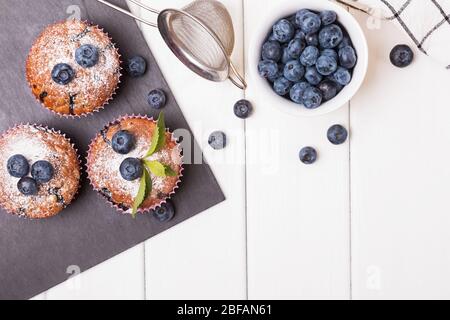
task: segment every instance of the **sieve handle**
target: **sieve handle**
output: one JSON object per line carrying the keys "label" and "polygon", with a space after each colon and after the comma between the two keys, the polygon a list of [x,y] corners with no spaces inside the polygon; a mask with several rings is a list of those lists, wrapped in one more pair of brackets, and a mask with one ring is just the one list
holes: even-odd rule
{"label": "sieve handle", "polygon": [[246,90],[247,88],[247,84],[245,80],[239,73],[233,63],[230,61],[229,63],[231,71],[232,71],[229,76],[229,80],[236,86],[240,89],[242,90]]}
{"label": "sieve handle", "polygon": [[[141,22],[152,27],[158,28],[156,27],[158,27],[156,23],[151,22],[139,17],[124,9],[105,0],[96,0],[99,2],[113,9],[129,16],[135,19],[136,20]],[[131,2],[144,9],[153,13],[157,14],[161,13],[159,11],[141,3],[137,0],[128,0]]]}

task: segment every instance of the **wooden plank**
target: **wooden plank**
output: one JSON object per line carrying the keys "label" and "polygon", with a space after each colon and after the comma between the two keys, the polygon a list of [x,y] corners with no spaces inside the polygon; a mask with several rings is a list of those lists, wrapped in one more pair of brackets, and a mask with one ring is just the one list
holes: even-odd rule
{"label": "wooden plank", "polygon": [[[412,65],[404,69],[397,69],[389,63],[389,54],[394,45],[409,42],[407,36],[391,24],[381,23],[381,29],[366,29],[371,55],[370,71],[364,86],[352,102],[351,120],[353,133],[351,158],[352,172],[353,285],[355,298],[366,299],[435,299],[450,298],[450,227],[448,191],[450,187],[450,152],[448,147],[450,140],[448,94],[449,72],[415,49],[416,59]],[[365,26],[367,17],[360,15],[359,19]]]}
{"label": "wooden plank", "polygon": [[[329,143],[326,137],[327,128],[337,123],[348,127],[348,107],[344,106],[340,110],[324,116],[313,118],[302,118],[283,113],[277,109],[277,105],[267,105],[265,97],[274,93],[260,90],[250,82],[247,96],[256,106],[255,115],[247,121],[248,197],[248,251],[249,299],[311,299],[315,298],[336,299],[350,298],[349,214],[349,145],[334,146]],[[246,49],[248,53],[256,27],[273,8],[282,4],[269,1],[244,0]],[[299,160],[298,153],[301,148],[309,145],[318,149],[319,157],[317,163],[311,166],[303,165]],[[257,66],[248,64],[247,69]],[[268,21],[267,30],[271,27]]]}
{"label": "wooden plank", "polygon": [[[158,31],[149,27],[144,27],[143,31],[164,75],[171,86],[177,100],[193,130],[196,138],[203,146],[205,156],[210,164],[227,197],[225,202],[146,242],[146,295],[148,299],[239,299],[246,298],[246,258],[245,235],[245,167],[244,163],[245,149],[244,122],[236,118],[233,113],[233,104],[243,97],[243,92],[234,87],[231,83],[212,83],[197,76],[187,69],[175,57],[166,46],[160,36]],[[234,21],[236,36],[236,44],[233,59],[241,70],[243,65],[242,2],[233,0],[222,1],[229,10]],[[228,136],[229,143],[224,151],[212,151],[206,142],[210,132],[222,129]],[[189,0],[175,0],[170,2],[170,7],[181,8],[189,3]],[[165,9],[169,4],[154,2],[158,9]],[[150,19],[154,18],[154,14],[142,14]]]}

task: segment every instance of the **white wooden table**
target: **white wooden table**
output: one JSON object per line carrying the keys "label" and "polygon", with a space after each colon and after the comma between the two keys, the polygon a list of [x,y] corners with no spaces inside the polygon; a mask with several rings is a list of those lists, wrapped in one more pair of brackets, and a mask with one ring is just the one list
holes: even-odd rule
{"label": "white wooden table", "polygon": [[[365,16],[355,13],[364,29],[370,45],[370,69],[362,89],[348,105],[330,115],[309,119],[290,116],[265,103],[251,83],[245,94],[228,83],[215,84],[205,81],[184,68],[165,46],[157,31],[143,27],[149,44],[185,115],[197,137],[205,146],[205,153],[227,197],[227,201],[37,297],[41,299],[286,299],[450,298],[450,114],[449,93],[450,73],[419,53],[413,65],[402,71],[391,66],[388,57],[391,47],[409,41],[395,26],[383,23],[380,29],[367,29]],[[223,0],[233,16],[236,34],[235,60],[241,70],[256,67],[247,65],[245,58],[255,23],[270,7],[270,0]],[[351,129],[351,138],[345,146],[333,146],[325,138],[327,128],[337,122]],[[211,151],[206,144],[208,134],[215,129],[224,130],[231,141],[225,151]],[[240,98],[252,100],[256,110],[251,118],[242,122],[233,115],[232,106]],[[301,165],[297,152],[305,145],[315,146],[319,152],[319,161],[313,166]],[[190,0],[149,1],[155,8],[182,7]]]}

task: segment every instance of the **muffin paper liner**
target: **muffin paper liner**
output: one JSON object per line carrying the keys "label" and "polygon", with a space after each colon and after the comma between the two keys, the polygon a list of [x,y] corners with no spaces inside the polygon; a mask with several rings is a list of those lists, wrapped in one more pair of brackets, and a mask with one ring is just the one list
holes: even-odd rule
{"label": "muffin paper liner", "polygon": [[[99,26],[95,24],[93,24],[86,20],[80,21],[86,24],[91,27],[97,28],[107,36],[111,44],[113,45],[118,57],[119,61],[119,75],[118,82],[115,88],[108,99],[107,98],[103,105],[98,107],[94,110],[90,112],[84,113],[80,115],[65,114],[59,113],[49,108],[37,97],[32,93],[32,95],[42,107],[48,111],[62,118],[73,119],[82,119],[101,111],[113,100],[121,83],[121,78],[123,75],[121,71],[123,70],[122,66],[123,62],[121,59],[122,57],[120,53],[117,45],[105,30]],[[46,28],[50,26],[64,22],[65,21],[60,21],[53,24],[48,25]],[[32,91],[32,86],[27,77],[27,83]]]}
{"label": "muffin paper liner", "polygon": [[[151,207],[142,208],[142,207],[137,210],[137,213],[141,214],[145,214],[157,208],[166,203],[170,200],[175,193],[181,183],[181,179],[183,176],[184,167],[183,158],[181,147],[173,133],[166,128],[166,132],[169,132],[171,135],[171,140],[176,143],[176,147],[179,152],[182,161],[180,165],[180,170],[178,175],[178,179],[174,187],[167,197],[155,205]],[[90,173],[91,169],[88,164],[90,162],[86,160],[86,169],[88,174],[88,178],[92,187],[101,197],[105,199],[108,204],[122,214],[127,215],[131,215],[131,209],[125,210],[111,200],[106,198],[101,192],[102,191],[95,187],[93,182],[90,177]],[[111,126],[128,119],[144,119],[156,122],[154,118],[143,115],[137,114],[139,115],[125,115],[111,122],[104,126],[102,130],[109,128]],[[98,137],[99,137],[100,133],[98,133],[96,137],[92,139],[87,152],[87,159],[89,159],[92,147]]]}
{"label": "muffin paper liner", "polygon": [[12,212],[8,210],[0,203],[0,205],[3,209],[5,211],[9,214],[22,218],[32,220],[38,220],[51,218],[59,214],[76,199],[79,194],[81,187],[81,172],[82,164],[80,156],[77,148],[67,136],[59,130],[56,130],[47,126],[37,124],[33,123],[34,124],[26,123],[21,123],[11,127],[2,133],[1,132],[0,138],[18,129],[33,127],[39,130],[42,130],[48,133],[55,134],[62,136],[70,145],[74,150],[77,156],[78,164],[78,168],[80,175],[78,183],[78,187],[73,196],[72,200],[56,214],[52,215],[45,216],[37,218],[30,217],[25,214],[17,214],[16,212]]}

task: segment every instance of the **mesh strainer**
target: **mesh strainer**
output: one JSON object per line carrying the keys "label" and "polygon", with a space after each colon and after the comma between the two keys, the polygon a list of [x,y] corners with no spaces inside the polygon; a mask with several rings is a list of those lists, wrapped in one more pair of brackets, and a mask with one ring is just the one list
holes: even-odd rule
{"label": "mesh strainer", "polygon": [[223,4],[215,0],[196,0],[180,10],[174,9],[167,9],[160,12],[141,3],[137,0],[128,0],[142,8],[158,15],[157,24],[134,15],[128,11],[104,0],[96,0],[150,26],[158,28],[163,39],[175,55],[190,69],[202,77],[212,81],[224,81],[228,79],[241,89],[246,89],[246,83],[233,64],[230,58],[233,52],[235,40],[232,20],[229,13]]}

